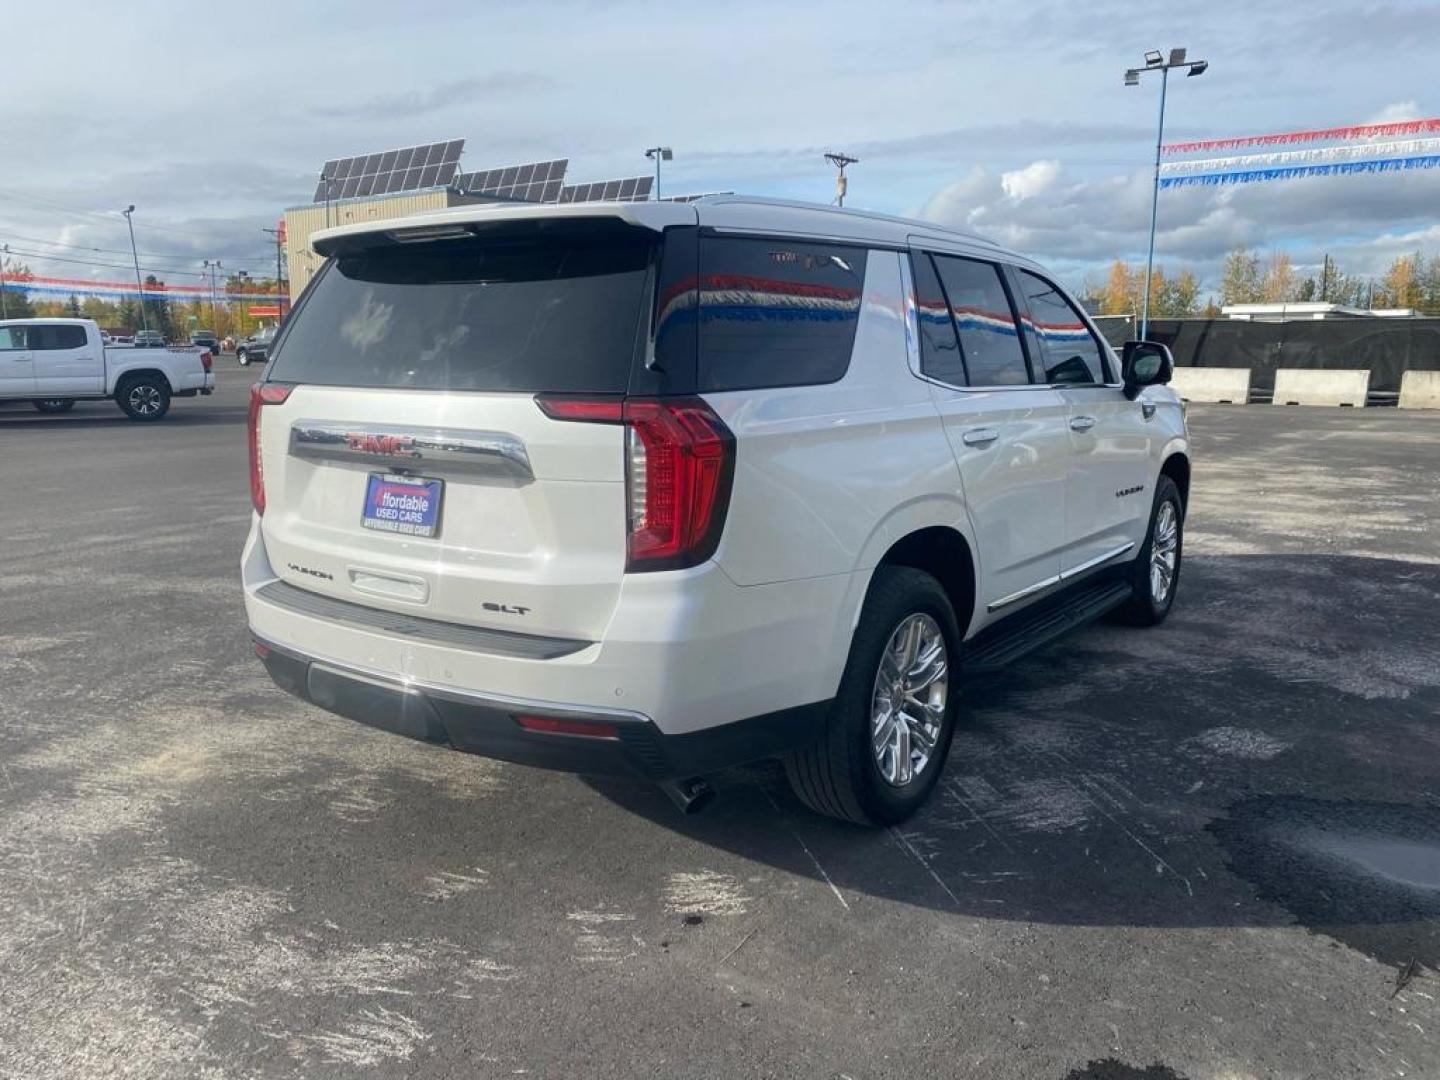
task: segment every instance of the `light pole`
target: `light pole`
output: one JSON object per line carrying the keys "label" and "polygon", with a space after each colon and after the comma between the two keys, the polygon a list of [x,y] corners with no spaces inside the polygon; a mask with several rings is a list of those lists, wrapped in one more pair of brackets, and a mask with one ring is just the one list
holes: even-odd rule
{"label": "light pole", "polygon": [[1163,139],[1164,119],[1169,69],[1188,67],[1187,78],[1203,74],[1208,67],[1208,60],[1187,61],[1186,48],[1171,49],[1168,62],[1158,50],[1145,53],[1145,67],[1126,70],[1124,82],[1125,86],[1138,86],[1142,73],[1159,70],[1162,76],[1152,192],[1152,203],[1141,321],[1139,338],[1144,341],[1148,332],[1149,313],[1160,174],[1160,162]]}
{"label": "light pole", "polygon": [[132,258],[134,265],[142,324],[142,329],[148,331],[148,319],[144,305],[144,295],[133,228],[132,215],[136,207],[132,204],[121,212],[126,218],[132,250]]}
{"label": "light pole", "polygon": [[5,262],[10,250],[8,244],[4,244],[0,249],[0,318],[8,318],[8,305],[6,294],[4,276]]}
{"label": "light pole", "polygon": [[673,161],[673,151],[671,147],[665,146],[656,146],[645,150],[645,156],[649,159],[653,159],[655,166],[655,190],[654,197],[657,202],[661,195],[661,161]]}

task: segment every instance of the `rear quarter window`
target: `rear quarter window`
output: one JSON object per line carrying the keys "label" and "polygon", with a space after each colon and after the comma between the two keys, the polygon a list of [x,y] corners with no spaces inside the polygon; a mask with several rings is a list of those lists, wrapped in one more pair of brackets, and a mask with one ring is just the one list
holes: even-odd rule
{"label": "rear quarter window", "polygon": [[867,253],[864,248],[789,240],[709,236],[701,238],[699,254],[698,360],[697,383],[700,391],[720,391],[828,383],[842,378],[848,368],[860,312]]}

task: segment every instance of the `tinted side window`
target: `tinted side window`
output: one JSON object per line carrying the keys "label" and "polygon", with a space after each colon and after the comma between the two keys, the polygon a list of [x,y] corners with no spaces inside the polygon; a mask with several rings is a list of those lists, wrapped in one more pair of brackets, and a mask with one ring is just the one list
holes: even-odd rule
{"label": "tinted side window", "polygon": [[84,347],[86,343],[86,334],[83,327],[67,325],[40,325],[32,328],[29,337],[30,348],[34,350],[50,351],[71,349]]}
{"label": "tinted side window", "polygon": [[1100,345],[1078,312],[1054,285],[1031,273],[1022,270],[1017,273],[1029,310],[1030,323],[1041,343],[1046,383],[1104,383],[1105,377]]}
{"label": "tinted side window", "polygon": [[945,296],[928,254],[917,253],[912,256],[912,266],[916,296],[922,371],[926,376],[951,385],[963,386],[967,382],[954,322],[951,318]]}
{"label": "tinted side window", "polygon": [[700,293],[698,333],[699,362],[697,380],[701,392],[826,383],[842,378],[848,367],[860,312],[867,252],[861,248],[773,239],[702,237],[699,256]]}
{"label": "tinted side window", "polygon": [[966,371],[972,386],[994,386],[1028,384],[1030,379],[1015,317],[998,268],[994,264],[956,257],[936,255],[935,260],[951,311],[957,327]]}
{"label": "tinted side window", "polygon": [[27,327],[11,326],[13,327],[0,327],[0,351],[15,351],[27,349]]}

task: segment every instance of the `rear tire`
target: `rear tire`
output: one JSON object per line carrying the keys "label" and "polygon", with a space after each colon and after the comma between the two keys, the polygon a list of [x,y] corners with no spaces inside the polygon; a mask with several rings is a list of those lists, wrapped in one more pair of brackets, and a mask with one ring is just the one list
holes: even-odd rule
{"label": "rear tire", "polygon": [[131,420],[139,422],[153,422],[165,417],[170,405],[171,393],[169,385],[162,377],[142,374],[126,378],[116,390],[115,401]]}
{"label": "rear tire", "polygon": [[1129,600],[1114,611],[1117,621],[1136,626],[1154,626],[1163,621],[1171,611],[1179,581],[1183,552],[1184,504],[1177,486],[1169,476],[1161,475],[1157,484],[1145,541],[1133,562],[1128,577],[1134,591]]}
{"label": "rear tire", "polygon": [[[846,668],[824,732],[814,744],[789,753],[785,760],[786,773],[797,797],[816,812],[862,825],[886,826],[908,819],[928,798],[944,767],[955,727],[960,639],[955,615],[944,589],[930,574],[908,567],[882,566],[876,570],[853,637]],[[913,648],[906,634],[915,634]]]}
{"label": "rear tire", "polygon": [[40,412],[46,414],[57,414],[66,412],[73,408],[76,403],[75,399],[51,398],[49,399],[37,399],[33,401],[34,407]]}

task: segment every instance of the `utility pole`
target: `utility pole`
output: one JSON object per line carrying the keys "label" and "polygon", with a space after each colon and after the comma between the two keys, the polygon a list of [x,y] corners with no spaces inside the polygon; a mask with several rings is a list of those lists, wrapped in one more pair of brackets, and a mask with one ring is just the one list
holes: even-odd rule
{"label": "utility pole", "polygon": [[218,327],[218,317],[216,293],[217,289],[216,280],[216,272],[222,265],[221,260],[213,260],[205,259],[204,266],[209,273],[211,288],[212,326]]}
{"label": "utility pole", "polygon": [[285,235],[284,229],[278,223],[276,228],[263,228],[262,231],[274,237],[276,248],[276,272],[275,276],[277,295],[277,328],[284,312],[284,292],[282,286],[282,253]]}
{"label": "utility pole", "polygon": [[1187,67],[1187,77],[1199,76],[1208,69],[1208,60],[1188,61],[1186,48],[1175,48],[1170,51],[1168,62],[1159,51],[1149,51],[1144,55],[1145,64],[1143,68],[1129,69],[1125,72],[1124,86],[1138,86],[1141,75],[1148,71],[1160,70],[1162,76],[1152,192],[1152,201],[1142,315],[1139,338],[1144,341],[1148,333],[1149,312],[1153,273],[1153,262],[1157,215],[1166,97],[1169,69]]}
{"label": "utility pole", "polygon": [[842,153],[834,152],[824,154],[825,159],[837,168],[835,205],[843,207],[848,187],[848,181],[844,171],[847,165],[858,163],[859,158]]}
{"label": "utility pole", "polygon": [[149,331],[148,318],[144,304],[145,300],[139,265],[134,233],[132,215],[136,207],[132,204],[121,212],[126,219],[132,251],[137,288],[139,295],[139,306],[143,329]]}
{"label": "utility pole", "polygon": [[8,318],[8,304],[6,296],[4,274],[6,258],[9,253],[9,244],[4,244],[0,249],[0,318]]}
{"label": "utility pole", "polygon": [[241,295],[239,317],[237,331],[237,337],[242,339],[245,335],[246,303],[243,298],[248,289],[250,275],[248,271],[242,269],[237,272],[238,284],[238,289]]}

